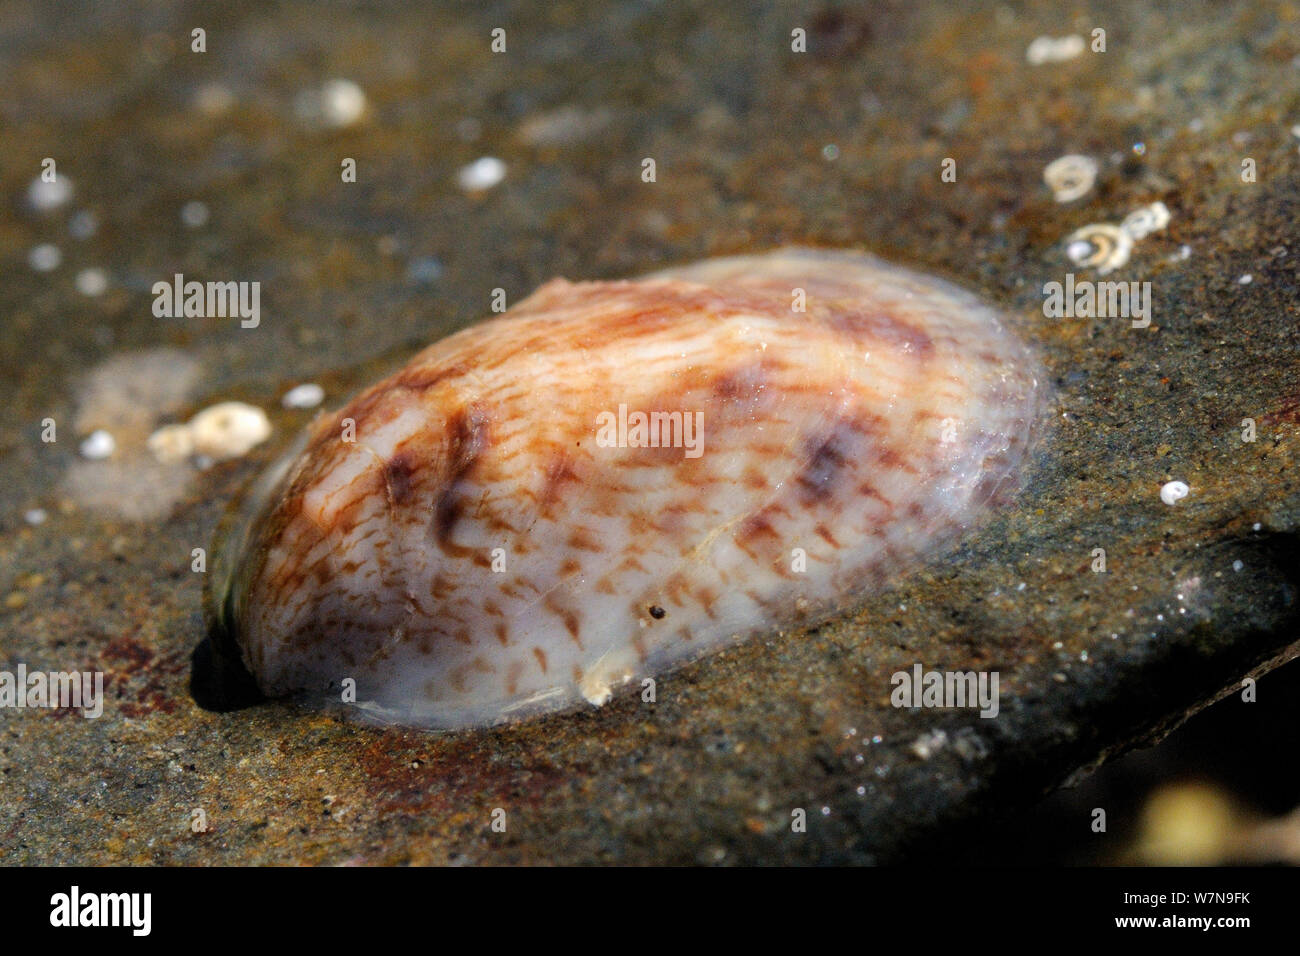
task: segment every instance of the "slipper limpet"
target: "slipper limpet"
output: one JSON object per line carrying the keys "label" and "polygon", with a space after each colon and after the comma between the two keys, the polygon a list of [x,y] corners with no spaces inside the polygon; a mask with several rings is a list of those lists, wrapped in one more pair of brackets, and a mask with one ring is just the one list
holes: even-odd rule
{"label": "slipper limpet", "polygon": [[234,646],[263,693],[337,701],[350,685],[357,705],[375,719],[433,728],[478,726],[608,699],[616,688],[744,638],[852,605],[911,566],[939,554],[1015,488],[1043,397],[1039,366],[990,305],[949,283],[860,253],[795,248],[701,262],[632,281],[549,282],[510,310],[431,345],[401,370],[312,424],[301,448],[265,479],[251,519],[233,542],[220,592],[218,639]]}

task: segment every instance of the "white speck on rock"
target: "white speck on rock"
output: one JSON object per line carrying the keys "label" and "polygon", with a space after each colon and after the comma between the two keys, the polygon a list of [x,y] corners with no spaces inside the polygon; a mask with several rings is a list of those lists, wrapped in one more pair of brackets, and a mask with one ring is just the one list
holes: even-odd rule
{"label": "white speck on rock", "polygon": [[340,129],[354,125],[364,115],[367,105],[365,94],[359,85],[352,81],[343,79],[334,79],[326,82],[319,89],[310,89],[300,92],[295,101],[295,111],[299,119],[309,125]]}
{"label": "white speck on rock", "polygon": [[484,191],[498,185],[505,177],[507,169],[505,162],[496,157],[484,156],[461,168],[457,174],[457,182],[460,188],[468,192]]}
{"label": "white speck on rock", "polygon": [[208,207],[201,201],[190,201],[183,205],[180,212],[181,221],[187,228],[200,228],[209,222],[210,215]]}
{"label": "white speck on rock", "polygon": [[1066,61],[1080,56],[1085,50],[1085,40],[1080,34],[1073,34],[1062,37],[1040,36],[1032,41],[1026,51],[1026,59],[1029,64],[1036,65]]}
{"label": "white speck on rock", "polygon": [[359,85],[349,80],[335,79],[326,83],[322,89],[323,114],[327,124],[337,128],[343,128],[354,124],[363,116],[367,105],[365,94]]}
{"label": "white speck on rock", "polygon": [[303,383],[289,390],[281,399],[283,407],[294,409],[305,409],[317,407],[322,403],[325,395],[324,390],[320,385],[313,383]]}
{"label": "white speck on rock", "polygon": [[110,457],[116,449],[116,442],[112,434],[102,429],[93,432],[80,443],[80,452],[83,457],[92,460],[100,460]]}
{"label": "white speck on rock", "polygon": [[1186,498],[1190,491],[1189,487],[1185,482],[1174,480],[1163,485],[1160,491],[1160,499],[1167,505],[1173,505],[1180,500]]}
{"label": "white speck on rock", "polygon": [[34,210],[41,213],[50,212],[66,204],[72,198],[74,190],[72,182],[68,177],[56,174],[52,180],[48,181],[40,176],[32,181],[27,190],[27,201]]}
{"label": "white speck on rock", "polygon": [[87,268],[79,272],[75,278],[74,283],[78,292],[89,297],[96,297],[102,295],[108,288],[109,283],[106,272],[99,268]]}
{"label": "white speck on rock", "polygon": [[57,268],[62,263],[62,254],[60,249],[53,244],[45,243],[36,246],[29,251],[28,258],[28,265],[37,272],[50,272]]}
{"label": "white speck on rock", "polygon": [[911,746],[912,752],[921,759],[926,760],[947,744],[947,736],[945,731],[938,730],[924,734],[916,739]]}
{"label": "white speck on rock", "polygon": [[47,520],[48,515],[45,509],[37,507],[27,510],[24,514],[24,519],[26,523],[32,526],[38,526],[43,524]]}

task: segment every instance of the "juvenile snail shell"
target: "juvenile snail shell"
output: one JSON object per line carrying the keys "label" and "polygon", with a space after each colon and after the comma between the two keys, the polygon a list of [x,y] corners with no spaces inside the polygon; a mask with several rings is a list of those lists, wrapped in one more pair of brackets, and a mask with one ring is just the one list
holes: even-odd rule
{"label": "juvenile snail shell", "polygon": [[1135,243],[1156,231],[1163,230],[1169,223],[1171,216],[1167,207],[1161,202],[1156,202],[1140,208],[1127,215],[1121,223],[1120,227]]}
{"label": "juvenile snail shell", "polygon": [[1129,233],[1119,227],[1104,223],[1097,223],[1078,228],[1066,238],[1066,255],[1076,265],[1097,269],[1098,273],[1104,275],[1128,263],[1134,241]]}
{"label": "juvenile snail shell", "polygon": [[1082,197],[1093,188],[1099,169],[1097,161],[1085,155],[1072,154],[1061,157],[1048,164],[1043,173],[1043,179],[1052,192],[1056,203],[1066,203]]}

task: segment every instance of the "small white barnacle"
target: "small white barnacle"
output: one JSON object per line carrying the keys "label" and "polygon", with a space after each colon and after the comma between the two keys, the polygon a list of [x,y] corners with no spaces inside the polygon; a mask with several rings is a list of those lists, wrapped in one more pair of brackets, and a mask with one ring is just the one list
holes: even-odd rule
{"label": "small white barnacle", "polygon": [[1051,190],[1057,203],[1066,203],[1082,197],[1093,188],[1099,169],[1099,164],[1091,157],[1079,154],[1069,154],[1060,157],[1047,165],[1043,172],[1043,180]]}
{"label": "small white barnacle", "polygon": [[1134,241],[1138,241],[1156,231],[1163,230],[1169,223],[1171,216],[1167,207],[1162,202],[1158,201],[1135,210],[1125,217],[1121,223],[1120,228]]}
{"label": "small white barnacle", "polygon": [[1076,230],[1066,238],[1066,255],[1074,265],[1097,269],[1098,273],[1104,275],[1126,264],[1130,256],[1133,240],[1130,234],[1120,227],[1105,223],[1097,223],[1084,226]]}

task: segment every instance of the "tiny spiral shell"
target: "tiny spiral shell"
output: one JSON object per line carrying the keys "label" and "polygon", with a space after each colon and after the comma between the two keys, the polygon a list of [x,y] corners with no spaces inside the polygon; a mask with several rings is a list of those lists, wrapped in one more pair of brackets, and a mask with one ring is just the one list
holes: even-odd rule
{"label": "tiny spiral shell", "polygon": [[1090,191],[1095,183],[1099,168],[1097,161],[1090,157],[1078,154],[1070,154],[1058,158],[1046,166],[1043,172],[1043,180],[1051,190],[1057,203],[1066,203],[1082,197]]}
{"label": "tiny spiral shell", "polygon": [[1156,231],[1163,230],[1169,223],[1171,216],[1167,207],[1161,202],[1156,202],[1146,206],[1142,207],[1132,212],[1121,222],[1120,229],[1124,232],[1134,241],[1138,241]]}
{"label": "tiny spiral shell", "polygon": [[1097,269],[1099,274],[1106,274],[1126,264],[1131,252],[1133,241],[1131,234],[1121,227],[1105,223],[1098,223],[1084,226],[1070,234],[1066,239],[1066,255],[1076,265]]}

